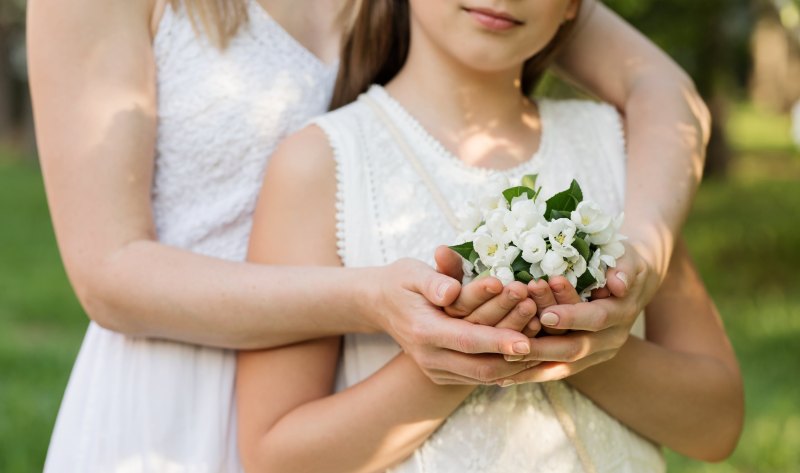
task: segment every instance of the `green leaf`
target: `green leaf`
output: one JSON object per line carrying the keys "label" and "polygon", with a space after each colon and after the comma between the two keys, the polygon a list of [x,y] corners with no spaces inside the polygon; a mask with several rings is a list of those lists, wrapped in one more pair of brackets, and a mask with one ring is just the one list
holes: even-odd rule
{"label": "green leaf", "polygon": [[522,177],[521,181],[521,185],[535,190],[537,188],[536,185],[538,179],[538,175],[536,174],[532,174],[534,175],[526,175]]}
{"label": "green leaf", "polygon": [[473,264],[479,259],[479,256],[477,252],[473,250],[470,254],[468,258],[469,262]]}
{"label": "green leaf", "polygon": [[572,217],[571,216],[570,212],[565,212],[557,210],[552,210],[550,214],[550,216],[551,220],[555,220],[563,218],[569,219]]}
{"label": "green leaf", "polygon": [[576,209],[578,204],[583,200],[582,190],[576,180],[573,180],[569,188],[566,190],[556,194],[546,201],[547,206],[545,215],[553,219],[552,212],[554,211],[570,213]]}
{"label": "green leaf", "polygon": [[459,245],[451,246],[448,247],[459,254],[462,258],[466,259],[470,259],[471,255],[474,251],[474,247],[473,242],[466,242]]}
{"label": "green leaf", "polygon": [[511,266],[512,271],[516,272],[525,271],[529,270],[531,264],[524,260],[520,254],[514,261]]}
{"label": "green leaf", "polygon": [[590,248],[588,243],[584,239],[576,237],[573,243],[573,245],[579,253],[587,262],[590,258]]}
{"label": "green leaf", "polygon": [[576,290],[579,294],[587,288],[596,282],[596,280],[591,274],[588,269],[584,273],[584,274],[579,277],[577,281]]}
{"label": "green leaf", "polygon": [[529,273],[526,271],[520,271],[515,273],[515,278],[516,280],[527,284],[529,282],[533,280],[533,276]]}
{"label": "green leaf", "polygon": [[503,191],[503,195],[506,199],[509,204],[511,204],[512,200],[517,197],[524,195],[526,195],[529,199],[533,199],[537,193],[533,189],[523,186],[518,186],[507,189]]}

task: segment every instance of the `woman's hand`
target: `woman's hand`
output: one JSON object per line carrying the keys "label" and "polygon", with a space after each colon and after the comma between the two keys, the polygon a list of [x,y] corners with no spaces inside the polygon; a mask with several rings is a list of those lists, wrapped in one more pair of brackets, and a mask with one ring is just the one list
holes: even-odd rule
{"label": "woman's hand", "polygon": [[438,384],[494,384],[498,380],[513,376],[538,363],[508,363],[502,355],[523,356],[530,351],[530,338],[520,332],[531,323],[537,312],[535,304],[528,296],[527,287],[521,283],[512,284],[504,288],[497,279],[487,278],[469,284],[462,289],[458,281],[438,272],[418,261],[405,259],[380,269],[376,275],[378,294],[365,298],[368,313],[378,313],[379,319],[374,323],[395,339],[431,380]]}

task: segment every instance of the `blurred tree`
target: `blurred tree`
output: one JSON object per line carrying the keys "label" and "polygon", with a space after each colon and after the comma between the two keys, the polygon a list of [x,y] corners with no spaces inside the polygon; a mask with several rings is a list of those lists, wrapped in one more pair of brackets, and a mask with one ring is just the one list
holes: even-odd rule
{"label": "blurred tree", "polygon": [[25,0],[0,0],[0,139],[4,140],[13,139],[17,141],[28,141],[28,135],[32,135],[30,120],[30,109],[24,58]]}
{"label": "blurred tree", "polygon": [[752,0],[672,0],[668,1],[648,0],[605,0],[605,3],[643,32],[673,57],[693,78],[699,91],[707,101],[714,117],[714,125],[708,151],[706,174],[710,176],[724,176],[729,163],[730,154],[723,128],[726,116],[726,98],[732,91],[745,87],[750,67],[748,40],[752,25]]}
{"label": "blurred tree", "polygon": [[782,113],[788,111],[800,97],[800,0],[761,0],[757,12],[757,20],[751,40],[753,59],[753,68],[750,85],[751,96],[756,104]]}

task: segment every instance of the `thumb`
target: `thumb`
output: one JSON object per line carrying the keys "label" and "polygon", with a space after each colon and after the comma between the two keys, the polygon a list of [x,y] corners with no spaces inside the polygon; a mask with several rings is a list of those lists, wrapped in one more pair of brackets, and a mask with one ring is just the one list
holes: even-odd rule
{"label": "thumb", "polygon": [[446,246],[441,245],[437,248],[434,255],[438,271],[457,280],[461,280],[463,277],[463,268],[461,256]]}
{"label": "thumb", "polygon": [[445,307],[454,303],[460,294],[461,289],[461,285],[456,279],[452,278],[447,275],[439,273],[429,266],[420,264],[417,273],[413,276],[412,287],[421,294],[432,304],[441,307]]}
{"label": "thumb", "polygon": [[617,266],[609,270],[607,274],[607,287],[613,296],[620,298],[625,296],[630,292],[632,283],[635,281],[629,275],[636,274],[629,258],[624,257],[617,261]]}

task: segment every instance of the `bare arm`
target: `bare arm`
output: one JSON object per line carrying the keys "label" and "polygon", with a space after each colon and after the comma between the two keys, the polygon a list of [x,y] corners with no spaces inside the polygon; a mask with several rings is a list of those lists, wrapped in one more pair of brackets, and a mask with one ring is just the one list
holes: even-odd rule
{"label": "bare arm", "polygon": [[[237,397],[240,450],[245,469],[255,472],[317,471],[366,472],[382,470],[411,454],[457,406],[473,388],[461,386],[439,386],[430,381],[407,355],[401,354],[366,380],[342,392],[331,395],[339,345],[338,338],[321,340],[259,352],[240,352],[237,369]],[[256,214],[248,260],[276,265],[338,265],[334,208],[336,187],[333,161],[322,131],[309,127],[284,142],[269,165]],[[308,267],[305,272],[310,275],[321,268]]]}
{"label": "bare arm", "polygon": [[626,221],[623,231],[650,267],[655,276],[646,291],[651,297],[666,273],[674,243],[682,226],[701,178],[710,128],[710,116],[691,80],[682,69],[655,45],[597,0],[585,0],[575,35],[559,57],[557,66],[562,74],[603,99],[615,105],[626,118],[629,161],[627,167],[626,201],[625,205]]}
{"label": "bare arm", "polygon": [[419,262],[403,261],[384,268],[349,270],[328,267],[309,274],[302,268],[276,267],[222,261],[158,243],[150,203],[156,129],[155,67],[150,34],[152,7],[147,1],[115,0],[31,0],[28,4],[28,40],[31,83],[41,163],[58,243],[69,278],[87,314],[101,326],[121,332],[229,348],[260,348],[349,332],[386,330],[428,371],[474,373],[479,367],[471,357],[442,359],[442,346],[466,352],[513,352],[514,343],[529,344],[521,334],[482,327],[480,331],[464,331],[460,325],[452,325],[431,303],[442,305],[455,297],[461,285]]}

